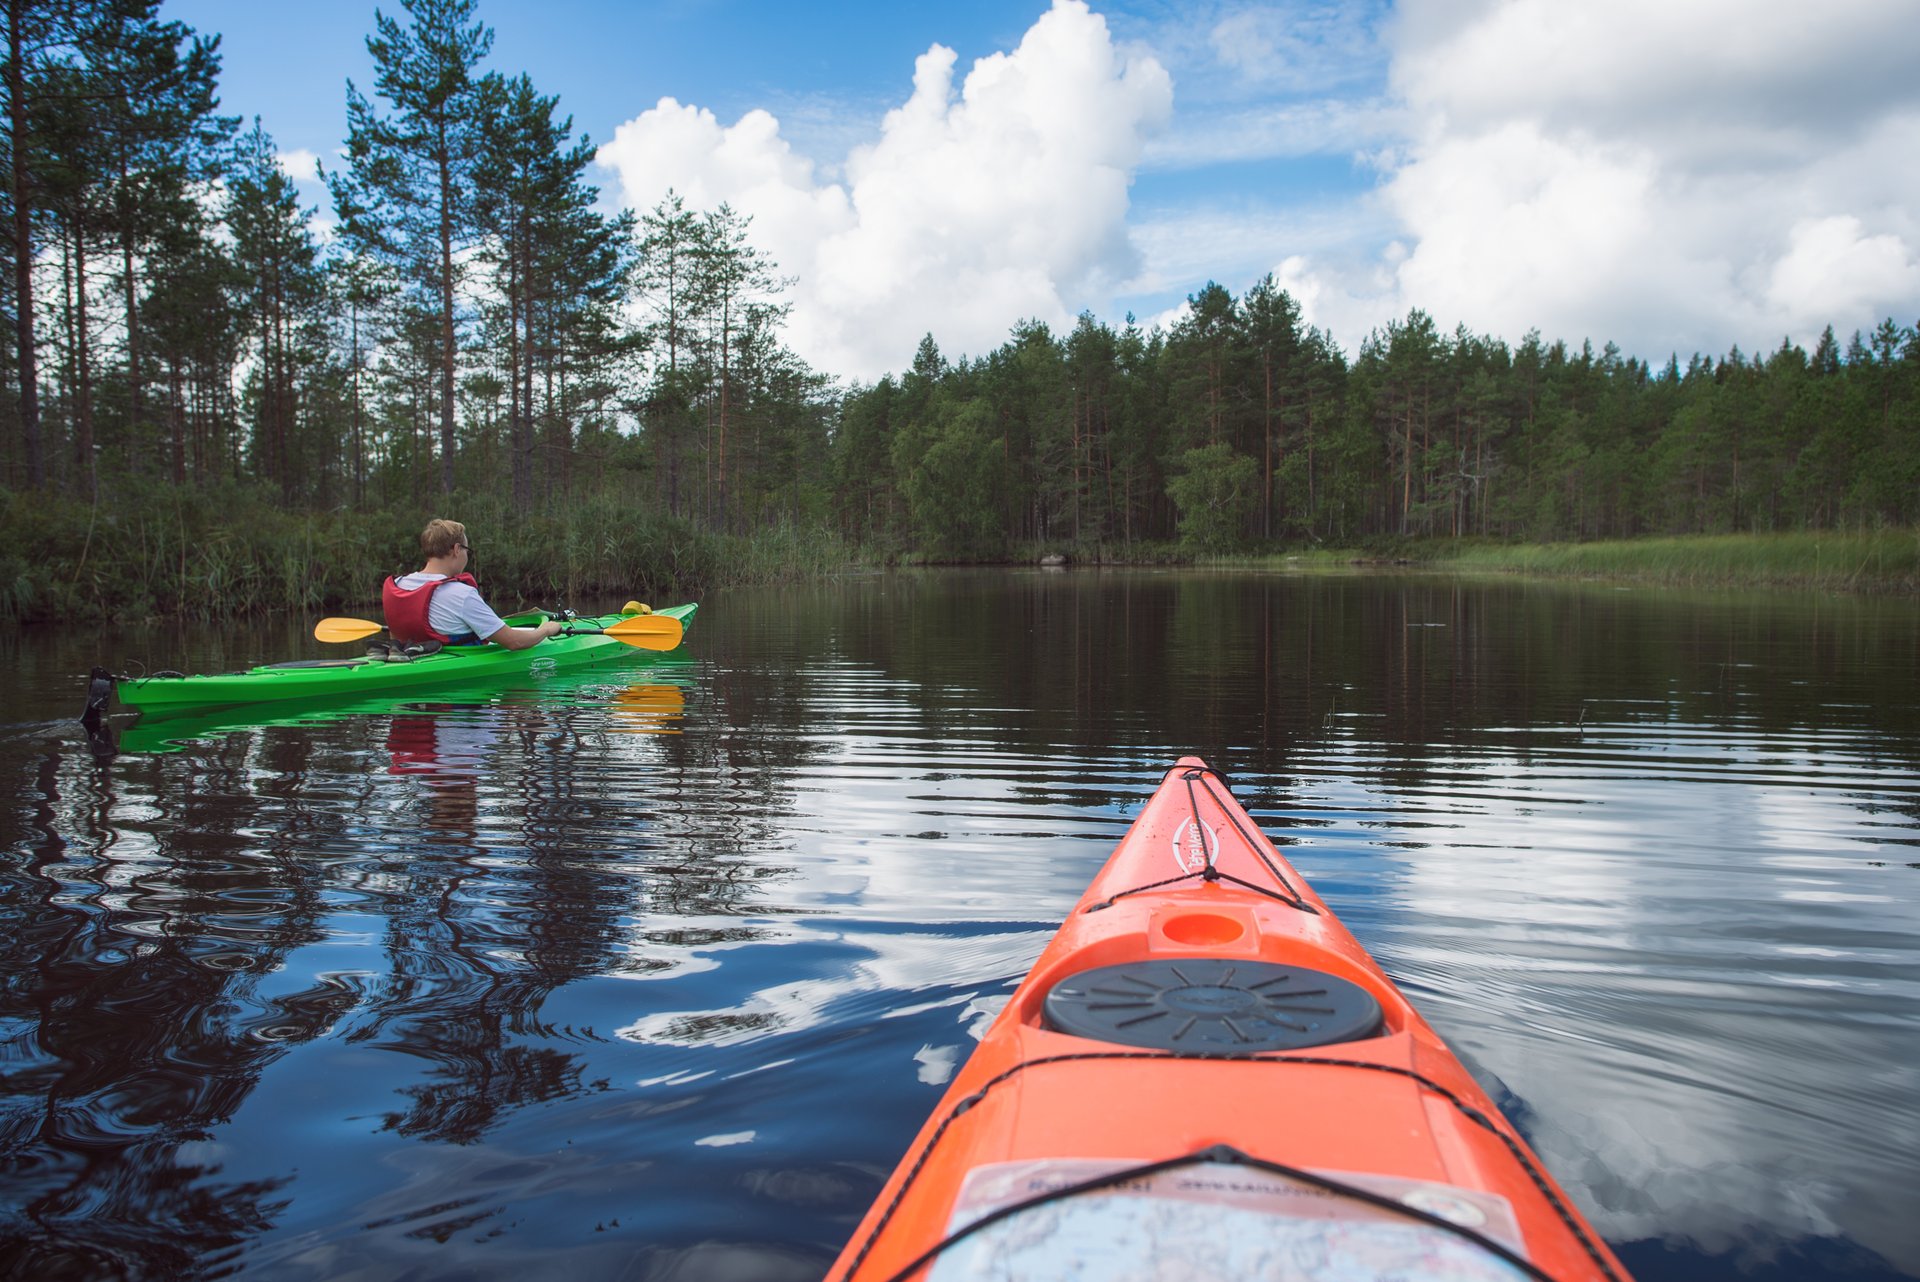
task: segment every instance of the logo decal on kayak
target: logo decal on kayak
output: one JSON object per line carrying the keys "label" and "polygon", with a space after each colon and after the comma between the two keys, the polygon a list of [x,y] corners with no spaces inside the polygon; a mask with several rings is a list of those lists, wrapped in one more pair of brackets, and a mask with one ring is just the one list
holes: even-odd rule
{"label": "logo decal on kayak", "polygon": [[533,660],[529,668],[529,674],[533,676],[545,676],[557,670],[558,664],[556,660],[550,657],[544,657]]}
{"label": "logo decal on kayak", "polygon": [[1217,860],[1219,848],[1218,833],[1212,827],[1189,817],[1176,828],[1172,838],[1172,850],[1175,861],[1183,872],[1192,873],[1202,871],[1211,857]]}

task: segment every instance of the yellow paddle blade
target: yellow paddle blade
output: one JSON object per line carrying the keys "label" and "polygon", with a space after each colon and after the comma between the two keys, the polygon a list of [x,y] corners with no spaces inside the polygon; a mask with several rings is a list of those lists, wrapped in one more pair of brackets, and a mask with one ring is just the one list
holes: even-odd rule
{"label": "yellow paddle blade", "polygon": [[643,615],[623,619],[604,628],[605,634],[632,646],[653,650],[672,650],[680,644],[684,630],[680,620],[667,615]]}
{"label": "yellow paddle blade", "polygon": [[321,642],[338,643],[355,641],[384,630],[384,625],[364,620],[344,617],[331,617],[320,620],[314,630],[314,637]]}

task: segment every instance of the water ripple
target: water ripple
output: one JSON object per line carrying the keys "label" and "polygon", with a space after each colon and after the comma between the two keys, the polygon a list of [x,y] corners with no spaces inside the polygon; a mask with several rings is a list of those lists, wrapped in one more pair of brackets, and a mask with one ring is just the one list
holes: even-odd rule
{"label": "water ripple", "polygon": [[1920,691],[1911,656],[1920,610],[1871,603],[1724,607],[1710,599],[1204,574],[910,577],[731,594],[705,604],[686,656],[511,687],[125,737],[104,765],[26,688],[0,742],[7,792],[0,905],[0,1141],[17,1207],[0,1224],[42,1272],[307,1278],[411,1274],[818,1278],[928,1110],[1175,755],[1200,750],[1516,1120],[1644,1280],[1730,1275],[1758,1260],[1824,1277],[1920,1271],[1906,1192],[1920,1183],[1914,1012],[1920,995]]}

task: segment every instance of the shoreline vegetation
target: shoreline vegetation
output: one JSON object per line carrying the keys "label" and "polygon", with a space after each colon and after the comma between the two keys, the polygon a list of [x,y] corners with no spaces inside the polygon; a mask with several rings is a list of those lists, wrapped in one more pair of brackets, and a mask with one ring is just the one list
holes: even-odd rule
{"label": "shoreline vegetation", "polygon": [[[696,597],[716,587],[822,578],[899,567],[1034,565],[1056,558],[1069,567],[1159,567],[1317,573],[1377,569],[1589,579],[1692,588],[1756,587],[1887,595],[1920,594],[1920,529],[1656,537],[1577,543],[1510,543],[1479,539],[1414,538],[1373,541],[1356,547],[1284,546],[1230,553],[1202,552],[1172,541],[1112,545],[1025,544],[1005,555],[950,558],[851,543],[825,527],[779,526],[747,535],[720,534],[610,499],[587,502],[557,516],[517,518],[499,498],[477,495],[449,504],[476,532],[476,571],[497,602],[549,606],[629,594],[660,602]],[[256,611],[378,611],[378,584],[386,574],[416,567],[415,515],[396,512],[292,512],[238,488],[227,492],[157,492],[109,510],[76,500],[0,493],[0,623],[35,624],[94,619],[213,618]]]}
{"label": "shoreline vegetation", "polygon": [[1541,578],[1588,579],[1684,588],[1772,588],[1885,595],[1920,594],[1920,530],[1887,528],[1878,530],[1699,535],[1611,540],[1576,543],[1501,543],[1436,539],[1415,541],[1389,554],[1347,551],[1287,553],[1243,560],[1234,563],[1303,569],[1366,565],[1465,573],[1499,573]]}

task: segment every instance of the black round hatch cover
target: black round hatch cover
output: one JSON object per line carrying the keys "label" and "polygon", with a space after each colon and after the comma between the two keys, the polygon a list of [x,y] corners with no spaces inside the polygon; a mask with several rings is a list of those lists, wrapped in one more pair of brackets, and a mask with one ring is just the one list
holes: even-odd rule
{"label": "black round hatch cover", "polygon": [[1057,982],[1044,1000],[1047,1025],[1059,1032],[1130,1046],[1194,1053],[1234,1054],[1306,1048],[1359,1039],[1375,1033],[1382,1021],[1382,1010],[1375,998],[1358,984],[1323,972],[1256,961],[1209,958],[1181,958],[1126,963],[1083,971]]}

